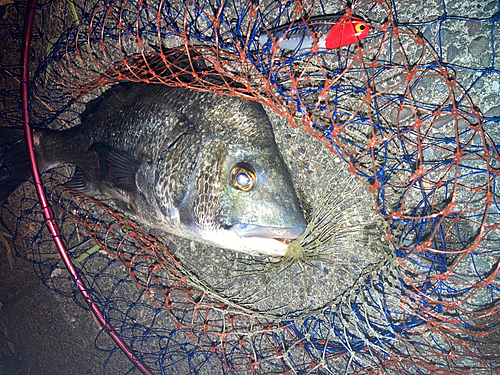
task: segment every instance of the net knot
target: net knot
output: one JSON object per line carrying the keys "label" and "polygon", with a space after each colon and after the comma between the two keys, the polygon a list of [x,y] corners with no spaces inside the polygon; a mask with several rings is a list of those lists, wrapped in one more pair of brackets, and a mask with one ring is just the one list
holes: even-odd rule
{"label": "net knot", "polygon": [[304,252],[304,249],[300,243],[296,240],[294,240],[294,241],[290,243],[285,254],[285,257],[289,257],[294,259],[298,259],[302,257]]}

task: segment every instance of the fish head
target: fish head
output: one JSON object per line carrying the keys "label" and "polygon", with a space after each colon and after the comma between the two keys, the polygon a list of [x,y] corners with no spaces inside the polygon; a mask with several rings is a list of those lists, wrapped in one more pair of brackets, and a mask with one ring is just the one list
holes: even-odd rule
{"label": "fish head", "polygon": [[[206,140],[201,151],[197,156],[197,162],[191,173],[189,186],[178,208],[178,219],[182,235],[200,242],[227,249],[255,255],[260,254],[283,257],[290,242],[297,238],[305,229],[307,224],[298,203],[290,172],[282,157],[274,138],[268,118],[261,106],[257,116],[247,116],[256,109],[255,104],[249,104],[239,108],[231,108],[233,113],[246,113],[241,116],[235,115],[231,118],[223,118],[214,122],[213,126],[222,128]],[[246,126],[239,126],[238,122],[247,122]],[[233,122],[233,128],[228,125],[223,122]],[[236,107],[241,102],[234,102]],[[264,123],[258,124],[261,119]]]}
{"label": "fish head", "polygon": [[[289,170],[283,160],[274,141],[265,148],[254,149],[250,148],[243,151],[231,148],[226,156],[223,168],[224,172],[224,193],[221,198],[220,213],[218,220],[223,231],[235,233],[240,239],[242,248],[248,248],[255,243],[257,247],[250,250],[260,253],[275,255],[284,255],[288,243],[300,236],[307,226],[297,200],[295,191]],[[269,243],[264,249],[260,248],[264,243],[263,239]]]}

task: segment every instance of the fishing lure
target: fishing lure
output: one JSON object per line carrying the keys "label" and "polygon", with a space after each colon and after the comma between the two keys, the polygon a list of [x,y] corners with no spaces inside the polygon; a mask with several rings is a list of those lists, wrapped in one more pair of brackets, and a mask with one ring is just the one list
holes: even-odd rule
{"label": "fishing lure", "polygon": [[316,42],[319,50],[328,50],[337,49],[357,42],[365,38],[368,34],[370,29],[367,23],[360,18],[350,17],[345,14],[340,15],[315,17],[311,18],[305,23],[281,26],[272,30],[267,30],[259,36],[259,42],[261,46],[265,46],[274,37],[279,48],[291,50],[311,50]]}

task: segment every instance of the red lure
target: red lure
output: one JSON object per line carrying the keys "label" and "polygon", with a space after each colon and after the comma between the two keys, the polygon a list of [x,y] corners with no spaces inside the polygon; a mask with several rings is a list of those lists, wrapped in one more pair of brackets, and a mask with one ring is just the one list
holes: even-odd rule
{"label": "red lure", "polygon": [[335,49],[355,43],[365,38],[368,34],[370,29],[367,23],[361,19],[343,14],[344,15],[313,17],[306,23],[281,26],[275,29],[266,31],[260,35],[259,42],[263,47],[275,36],[279,48],[293,50],[311,50],[316,43],[320,50],[330,50]]}

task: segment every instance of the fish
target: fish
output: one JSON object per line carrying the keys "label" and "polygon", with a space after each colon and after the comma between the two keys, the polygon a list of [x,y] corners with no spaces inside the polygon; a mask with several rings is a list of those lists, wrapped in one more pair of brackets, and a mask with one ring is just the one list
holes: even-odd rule
{"label": "fish", "polygon": [[[99,199],[113,198],[114,205],[131,216],[137,222],[199,243],[257,256],[284,256],[289,243],[301,235],[307,225],[296,196],[291,174],[279,151],[269,119],[262,105],[255,101],[209,92],[201,92],[182,87],[170,87],[162,84],[123,82],[110,88],[100,97],[88,103],[79,125],[64,130],[37,129],[32,133],[39,170],[43,172],[59,166],[75,165],[75,172],[65,187]],[[0,181],[8,181],[1,190],[0,199],[7,197],[29,174],[27,158],[22,156],[25,142],[21,139],[2,153]]]}
{"label": "fish", "polygon": [[345,14],[337,15],[312,17],[305,23],[298,21],[266,31],[260,34],[259,39],[260,45],[264,47],[275,38],[277,46],[282,49],[302,51],[305,50],[311,50],[316,44],[319,50],[331,50],[340,48],[358,42],[367,37],[370,31],[369,25],[362,19],[355,17],[350,17]]}

